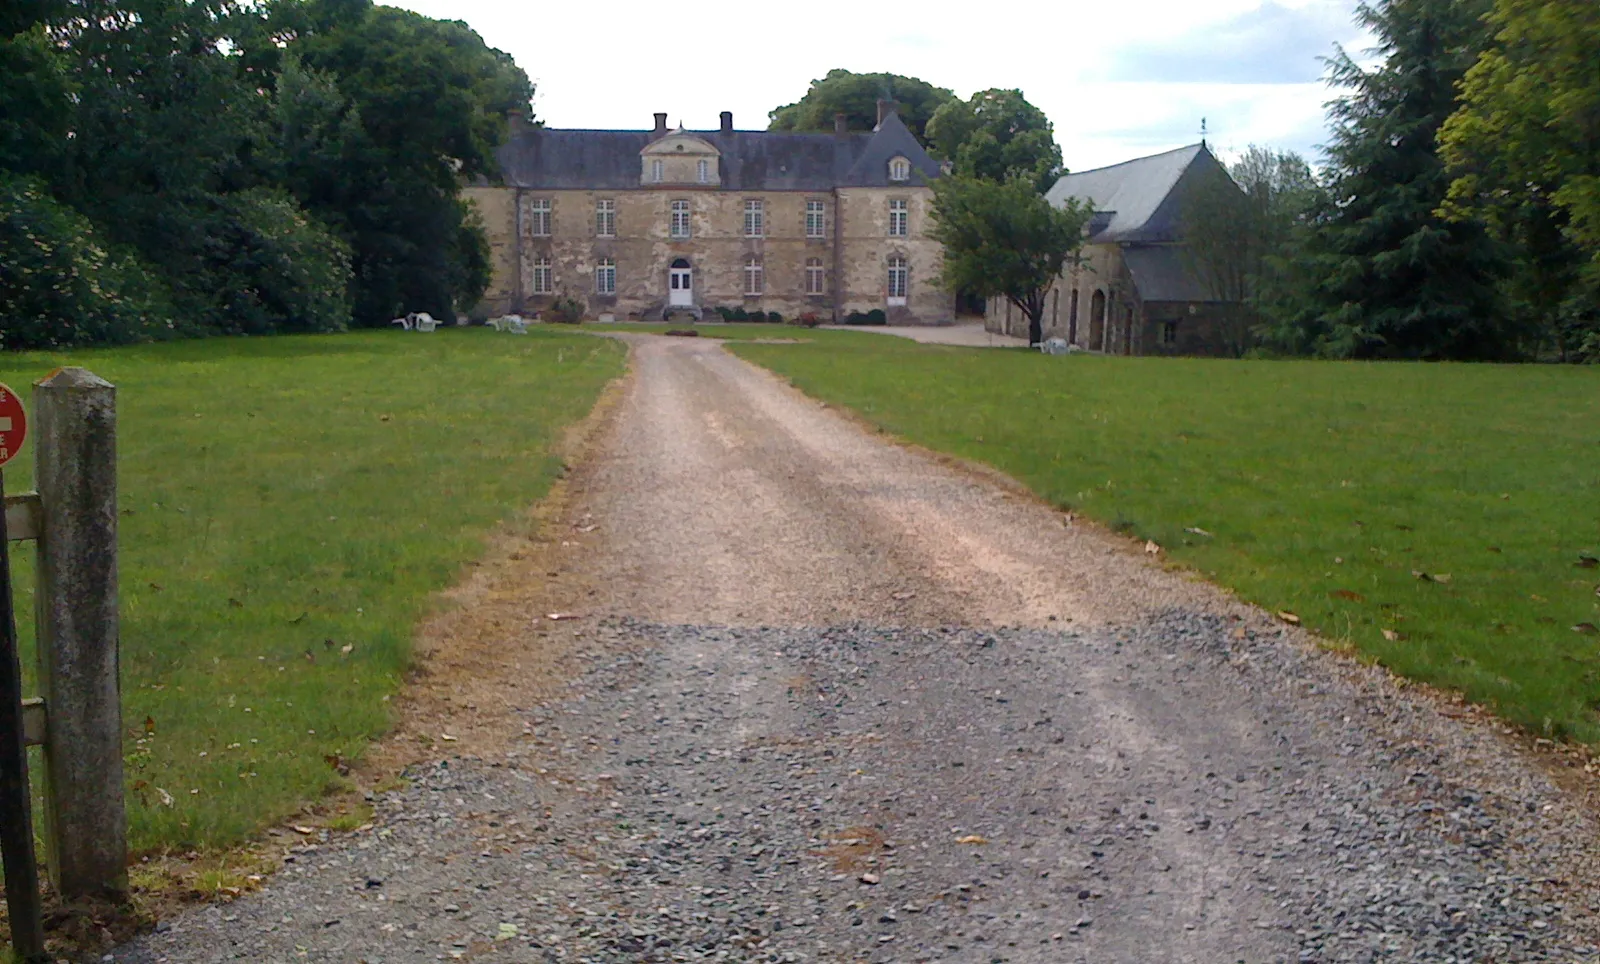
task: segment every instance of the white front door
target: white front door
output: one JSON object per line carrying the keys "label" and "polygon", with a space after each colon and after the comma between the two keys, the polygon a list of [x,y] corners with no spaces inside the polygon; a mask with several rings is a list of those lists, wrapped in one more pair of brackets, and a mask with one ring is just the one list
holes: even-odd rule
{"label": "white front door", "polygon": [[670,306],[692,306],[692,268],[670,268],[669,272]]}

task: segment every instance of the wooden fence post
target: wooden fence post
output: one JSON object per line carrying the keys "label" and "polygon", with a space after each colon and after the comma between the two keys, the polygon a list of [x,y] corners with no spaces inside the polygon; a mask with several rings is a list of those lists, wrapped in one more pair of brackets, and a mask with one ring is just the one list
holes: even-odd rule
{"label": "wooden fence post", "polygon": [[40,685],[47,709],[45,807],[48,873],[61,898],[124,897],[127,891],[125,812],[119,665],[115,386],[84,369],[68,367],[55,372],[35,384],[34,407],[36,478],[42,512],[36,592]]}

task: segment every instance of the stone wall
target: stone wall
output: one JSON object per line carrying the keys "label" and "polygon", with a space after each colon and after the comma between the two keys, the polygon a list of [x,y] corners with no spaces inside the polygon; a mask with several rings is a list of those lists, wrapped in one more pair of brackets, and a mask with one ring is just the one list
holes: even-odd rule
{"label": "stone wall", "polygon": [[[838,313],[884,309],[899,322],[943,324],[953,321],[953,299],[935,286],[941,252],[937,243],[922,237],[932,192],[926,188],[808,192],[731,192],[709,187],[678,185],[626,191],[539,191],[498,187],[467,188],[463,194],[477,205],[490,240],[495,277],[483,302],[472,314],[479,318],[514,310],[530,314],[547,308],[557,296],[573,296],[583,303],[590,318],[608,314],[618,319],[659,319],[668,299],[668,268],[680,257],[694,269],[694,303],[707,311],[719,307],[781,313],[787,319],[812,311],[827,319]],[[893,253],[906,257],[911,270],[906,305],[887,306],[887,260]],[[904,238],[888,238],[888,201],[892,196],[909,200],[910,234]],[[671,202],[688,200],[691,213],[690,238],[670,237]],[[757,238],[744,237],[745,201],[762,201],[765,234]],[[616,291],[609,296],[596,291],[595,266],[604,257],[616,261]],[[615,237],[597,237],[596,201],[615,203]],[[806,202],[822,201],[826,221],[821,238],[806,237]],[[806,264],[811,258],[821,262],[825,279],[822,295],[806,294]],[[534,264],[541,257],[551,262],[553,293],[534,292]],[[534,235],[533,203],[548,200],[552,219],[550,236]],[[746,295],[746,262],[758,257],[763,268],[762,294]]]}

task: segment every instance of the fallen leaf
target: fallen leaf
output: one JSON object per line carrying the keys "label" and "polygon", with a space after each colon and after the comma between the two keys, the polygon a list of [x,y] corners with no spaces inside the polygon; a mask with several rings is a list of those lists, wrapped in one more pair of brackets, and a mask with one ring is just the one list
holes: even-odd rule
{"label": "fallen leaf", "polygon": [[1159,555],[1163,549],[1156,543],[1148,540],[1143,547],[1146,554],[1155,555]]}
{"label": "fallen leaf", "polygon": [[228,600],[228,605],[233,608],[242,608],[244,604],[236,598],[230,597]]}
{"label": "fallen leaf", "polygon": [[172,807],[175,801],[171,794],[161,787],[155,787],[156,791],[162,803],[168,807]]}
{"label": "fallen leaf", "polygon": [[353,652],[354,646],[353,644],[346,644],[340,649],[341,654],[347,656]]}
{"label": "fallen leaf", "polygon": [[1502,553],[1502,549],[1497,546],[1487,546],[1487,551],[1498,554]]}
{"label": "fallen leaf", "polygon": [[308,612],[302,612],[299,616],[288,621],[292,625],[297,625],[304,621],[308,616]]}
{"label": "fallen leaf", "polygon": [[1385,639],[1391,641],[1404,641],[1407,637],[1403,634],[1393,630],[1385,628],[1381,631]]}
{"label": "fallen leaf", "polygon": [[591,524],[577,527],[577,532],[586,533],[594,531],[599,527],[597,525]]}
{"label": "fallen leaf", "polygon": [[498,924],[498,929],[495,940],[499,941],[503,941],[512,939],[519,935],[519,930],[517,925],[506,922],[502,922]]}
{"label": "fallen leaf", "polygon": [[1573,631],[1583,634],[1593,634],[1600,633],[1600,629],[1594,623],[1586,622],[1580,622],[1572,627]]}
{"label": "fallen leaf", "polygon": [[892,597],[894,600],[901,601],[907,600],[915,597],[916,593],[912,591],[893,592]]}
{"label": "fallen leaf", "polygon": [[1413,577],[1420,581],[1429,582],[1434,581],[1434,577],[1422,570],[1412,570],[1411,573]]}
{"label": "fallen leaf", "polygon": [[1288,611],[1279,611],[1277,614],[1281,620],[1292,625],[1299,625],[1301,621],[1300,617],[1295,613]]}
{"label": "fallen leaf", "polygon": [[859,876],[859,882],[870,885],[875,885],[879,883],[881,878],[878,875],[870,873],[864,873]]}
{"label": "fallen leaf", "polygon": [[1202,528],[1196,527],[1186,527],[1185,532],[1205,537],[1212,537],[1212,534]]}
{"label": "fallen leaf", "polygon": [[1247,632],[1242,626],[1233,630],[1231,635],[1234,640],[1244,640],[1247,636]]}
{"label": "fallen leaf", "polygon": [[441,740],[448,742],[457,742],[457,737],[449,734],[441,734]]}
{"label": "fallen leaf", "polygon": [[307,662],[315,664],[315,656],[313,652],[308,649],[303,654]]}
{"label": "fallen leaf", "polygon": [[569,620],[582,618],[581,614],[563,613],[551,613],[546,615],[548,620],[555,621]]}
{"label": "fallen leaf", "polygon": [[153,717],[147,716],[144,721],[144,729],[146,734],[151,734],[155,733],[156,725]]}
{"label": "fallen leaf", "polygon": [[1575,566],[1580,568],[1589,569],[1600,567],[1600,558],[1586,554],[1580,554],[1579,559]]}
{"label": "fallen leaf", "polygon": [[1403,524],[1395,524],[1395,529],[1402,531],[1413,531],[1413,527],[1409,525]]}
{"label": "fallen leaf", "polygon": [[387,422],[391,420],[391,416],[388,414],[382,414],[378,417],[380,421]]}
{"label": "fallen leaf", "polygon": [[988,844],[988,840],[980,835],[973,834],[960,837],[955,841],[959,844],[978,845]]}
{"label": "fallen leaf", "polygon": [[1359,593],[1345,589],[1338,589],[1330,592],[1330,596],[1339,599],[1356,602],[1364,602],[1366,597]]}
{"label": "fallen leaf", "polygon": [[1443,574],[1436,574],[1432,577],[1434,581],[1441,584],[1446,584],[1450,583],[1452,578],[1450,574],[1445,573]]}
{"label": "fallen leaf", "polygon": [[315,828],[309,826],[299,825],[295,825],[291,828],[296,832],[303,835],[311,835],[315,833]]}
{"label": "fallen leaf", "polygon": [[163,591],[163,587],[159,584],[151,582],[148,587],[154,591],[159,592]]}

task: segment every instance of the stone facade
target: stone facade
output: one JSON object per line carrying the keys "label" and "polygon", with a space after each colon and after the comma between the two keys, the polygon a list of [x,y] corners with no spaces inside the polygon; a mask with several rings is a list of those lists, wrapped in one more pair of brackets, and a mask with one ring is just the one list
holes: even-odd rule
{"label": "stone facade", "polygon": [[[1228,355],[1238,340],[1233,331],[1242,321],[1240,305],[1216,299],[1192,275],[1184,261],[1180,228],[1183,197],[1198,177],[1214,176],[1220,166],[1203,144],[1106,168],[1063,177],[1047,195],[1059,205],[1068,197],[1088,201],[1097,212],[1077,262],[1067,267],[1057,281],[1043,320],[1044,337],[1059,337],[1085,350],[1116,354],[1163,355]],[[990,299],[984,320],[987,330],[1027,338],[1027,319],[1018,309],[1001,299]]]}
{"label": "stone facade", "polygon": [[518,130],[500,153],[504,185],[465,188],[487,230],[493,254],[493,283],[474,316],[541,312],[559,298],[576,298],[590,318],[661,320],[670,309],[702,314],[721,308],[780,313],[786,319],[813,312],[824,322],[880,308],[894,324],[945,324],[953,321],[954,298],[935,285],[943,251],[926,233],[932,194],[929,183],[940,171],[888,107],[874,133],[800,134],[733,130],[729,114],[718,132],[667,131],[661,114],[653,131]]}

